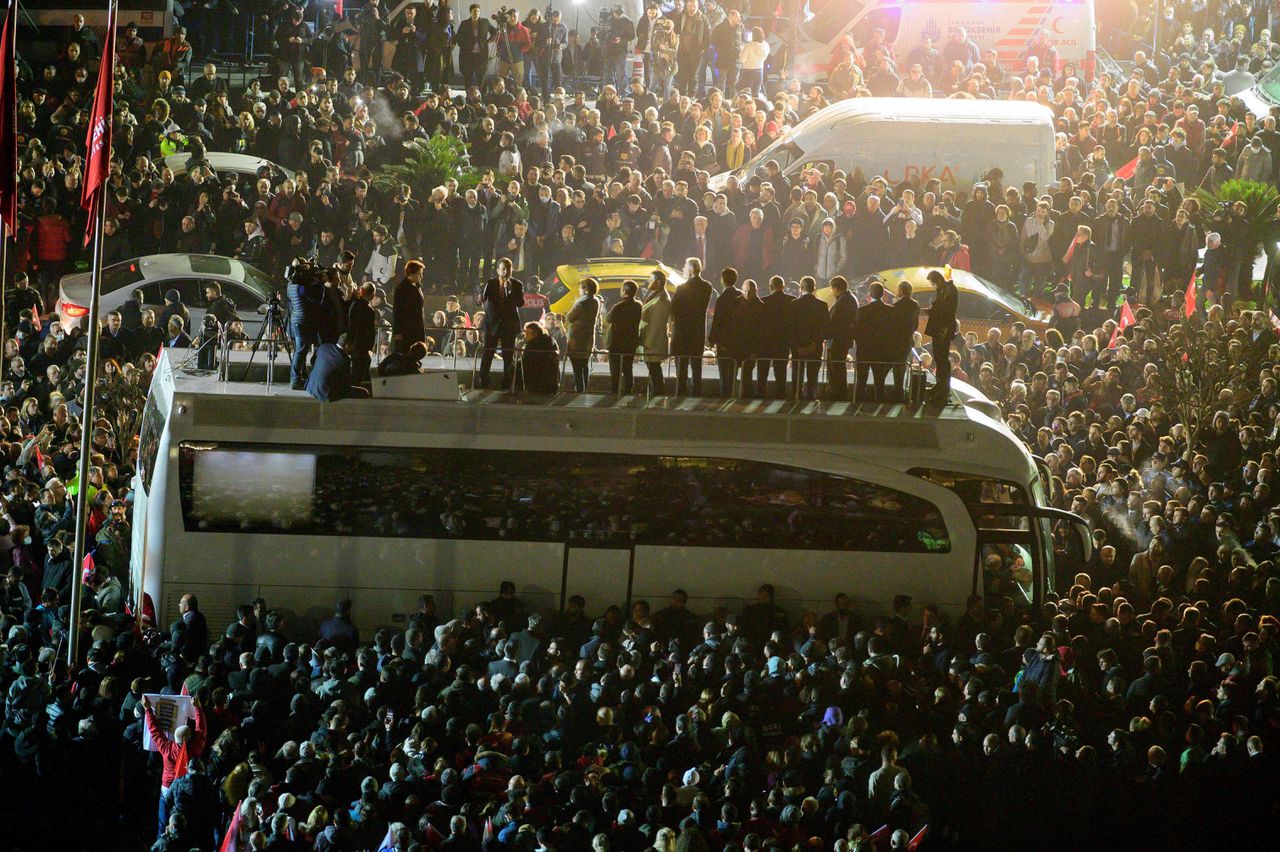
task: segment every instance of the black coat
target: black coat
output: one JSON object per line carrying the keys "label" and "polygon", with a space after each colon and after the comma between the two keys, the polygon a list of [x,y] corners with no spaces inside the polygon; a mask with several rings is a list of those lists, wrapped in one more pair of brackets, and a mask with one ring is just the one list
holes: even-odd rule
{"label": "black coat", "polygon": [[794,300],[788,307],[788,317],[789,343],[797,358],[820,358],[822,342],[826,339],[829,315],[828,305],[811,293],[806,293]]}
{"label": "black coat", "polygon": [[909,354],[912,346],[914,333],[918,328],[920,309],[919,303],[912,297],[898,298],[892,308],[893,343],[889,350],[890,360],[905,361]]}
{"label": "black coat", "polygon": [[893,309],[883,301],[874,300],[858,310],[855,332],[857,343],[857,360],[863,363],[890,361],[890,353],[893,347]]}
{"label": "black coat", "polygon": [[519,308],[523,306],[523,283],[514,278],[508,279],[508,289],[504,296],[499,279],[495,277],[488,280],[483,290],[484,332],[486,337],[497,339],[514,338],[520,329]]}
{"label": "black coat", "polygon": [[958,303],[958,292],[953,283],[948,282],[938,287],[933,303],[930,308],[925,333],[934,338],[949,338],[954,336],[956,328],[956,318]]}
{"label": "black coat", "polygon": [[559,379],[558,369],[559,365],[559,353],[554,340],[548,334],[542,334],[525,344],[521,361],[521,375],[525,389],[531,393],[554,394],[558,391]]}
{"label": "black coat", "polygon": [[856,299],[851,294],[846,292],[836,299],[829,311],[828,318],[827,339],[832,341],[832,348],[848,350],[855,338],[859,309]]}
{"label": "black coat", "polygon": [[749,343],[742,334],[743,328],[735,314],[743,302],[741,291],[731,287],[727,288],[718,295],[712,320],[708,341],[717,348],[717,354],[721,357],[729,358],[745,356],[749,351]]}
{"label": "black coat", "polygon": [[699,276],[694,276],[676,288],[671,300],[672,329],[671,340],[671,354],[677,356],[702,356],[706,343],[706,314],[713,290],[710,284]]}
{"label": "black coat", "polygon": [[608,352],[622,354],[633,354],[639,346],[640,340],[639,328],[641,319],[642,305],[633,298],[623,298],[606,313],[606,322],[605,345]]}
{"label": "black coat", "polygon": [[792,309],[796,299],[785,292],[776,292],[770,294],[762,300],[763,307],[761,324],[756,343],[757,354],[763,357],[778,358],[786,358],[789,352],[789,327]]}
{"label": "black coat", "polygon": [[375,341],[376,319],[375,312],[368,302],[357,297],[351,303],[348,309],[348,340],[349,348],[355,352],[369,353],[373,350]]}
{"label": "black coat", "polygon": [[425,340],[425,324],[423,312],[424,300],[419,286],[405,278],[398,283],[393,292],[393,335],[400,338],[396,348],[405,351],[412,343]]}

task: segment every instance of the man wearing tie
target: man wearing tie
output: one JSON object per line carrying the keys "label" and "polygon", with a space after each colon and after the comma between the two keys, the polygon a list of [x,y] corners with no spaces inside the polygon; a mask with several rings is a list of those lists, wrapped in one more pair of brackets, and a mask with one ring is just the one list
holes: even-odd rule
{"label": "man wearing tie", "polygon": [[512,264],[510,258],[504,257],[497,263],[497,277],[489,279],[483,291],[484,327],[484,347],[479,370],[478,384],[482,388],[488,388],[491,365],[496,350],[500,347],[503,360],[503,390],[510,390],[513,385],[515,360],[515,340],[521,326],[518,310],[523,303],[523,283],[512,277]]}
{"label": "man wearing tie", "polygon": [[706,268],[707,250],[707,236],[708,220],[705,216],[699,215],[694,218],[693,223],[694,234],[692,256],[698,260],[701,268]]}

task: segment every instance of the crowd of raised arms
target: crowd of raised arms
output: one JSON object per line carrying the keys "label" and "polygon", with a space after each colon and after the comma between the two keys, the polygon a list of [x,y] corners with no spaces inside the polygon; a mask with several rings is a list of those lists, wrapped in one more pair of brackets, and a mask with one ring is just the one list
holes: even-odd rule
{"label": "crowd of raised arms", "polygon": [[[53,63],[19,63],[20,232],[10,259],[0,436],[0,631],[4,714],[0,737],[1,814],[8,848],[413,850],[745,850],[932,848],[1220,848],[1265,842],[1277,815],[1280,579],[1280,349],[1265,291],[1250,275],[1258,227],[1247,206],[1202,208],[1192,194],[1238,176],[1273,186],[1280,174],[1280,131],[1232,98],[1280,58],[1264,5],[1222,1],[1166,3],[1153,52],[1151,4],[1101,3],[1099,37],[1131,70],[1087,79],[1038,34],[1022,60],[1002,67],[960,32],[898,52],[876,31],[836,54],[820,86],[787,75],[786,10],[689,0],[676,9],[590,14],[591,30],[569,32],[561,14],[514,13],[500,30],[442,6],[347,9],[351,34],[336,33],[326,12],[273,7],[259,37],[276,54],[273,75],[242,90],[204,60],[251,19],[223,2],[191,5],[174,37],[144,45],[132,21],[119,30],[105,262],[156,252],[209,252],[241,258],[278,278],[289,259],[314,252],[325,268],[335,336],[356,300],[382,308],[389,284],[458,295],[434,326],[473,329],[473,294],[502,257],[531,293],[560,264],[594,256],[651,256],[681,268],[689,257],[760,295],[775,274],[785,289],[910,264],[970,268],[1006,289],[1055,298],[1051,328],[995,327],[985,339],[959,336],[946,359],[994,402],[1052,473],[1051,503],[1087,517],[1097,545],[1089,562],[1063,544],[1052,594],[1040,611],[1018,611],[1004,595],[973,596],[962,616],[944,617],[927,601],[877,601],[886,617],[858,616],[842,594],[825,613],[797,613],[767,585],[739,612],[684,599],[617,604],[571,597],[566,612],[526,613],[512,584],[490,602],[442,613],[426,595],[408,625],[360,636],[344,603],[316,630],[259,598],[225,621],[206,620],[194,595],[156,621],[138,614],[127,585],[138,414],[158,348],[193,332],[176,291],[161,316],[137,309],[109,319],[96,422],[81,423],[85,336],[51,312],[59,278],[85,259],[80,163],[102,36],[76,16]],[[891,184],[877,175],[818,168],[785,176],[775,165],[711,194],[707,177],[741,165],[807,115],[839,99],[869,95],[1034,99],[1052,108],[1059,133],[1055,183],[1004,187],[998,168],[981,185]],[[474,188],[447,179],[425,196],[378,175],[433,137],[457,138],[483,176]],[[141,746],[154,717],[143,693],[194,695],[195,715],[154,753]],[[208,152],[253,153],[291,170],[241,182],[199,167]],[[71,565],[76,495],[88,488],[92,567]],[[71,584],[85,584],[82,659],[65,662]],[[1005,589],[1018,566],[997,555],[982,565],[983,589]],[[82,429],[92,429],[89,482],[74,477]],[[163,156],[190,151],[188,172],[176,179]],[[629,54],[645,55],[645,83],[630,81]],[[475,57],[495,39],[499,77]]]}

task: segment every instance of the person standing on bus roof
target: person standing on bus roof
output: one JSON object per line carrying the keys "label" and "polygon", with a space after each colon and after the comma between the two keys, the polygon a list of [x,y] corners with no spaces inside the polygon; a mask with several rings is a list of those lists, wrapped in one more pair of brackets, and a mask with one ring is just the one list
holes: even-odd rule
{"label": "person standing on bus roof", "polygon": [[478,384],[480,388],[488,388],[490,370],[495,353],[500,347],[503,363],[503,390],[511,390],[515,373],[515,339],[521,328],[518,311],[524,300],[524,284],[512,276],[513,267],[510,259],[505,257],[497,262],[497,277],[489,279],[483,291],[484,327],[484,349],[479,370]]}
{"label": "person standing on bus roof", "polygon": [[914,336],[918,326],[920,311],[919,303],[912,297],[913,287],[908,281],[903,280],[898,283],[897,296],[892,307],[892,340],[888,351],[892,378],[891,383],[891,402],[899,399],[906,380],[907,362],[910,357]]}
{"label": "person standing on bus roof", "polygon": [[676,395],[681,396],[688,394],[702,396],[702,359],[706,342],[706,313],[713,291],[712,285],[700,276],[704,266],[697,256],[686,259],[684,271],[686,280],[675,289],[671,300],[672,328],[670,350],[675,359],[676,383]]}
{"label": "person standing on bus roof", "polygon": [[565,319],[568,329],[567,347],[573,371],[575,391],[582,393],[588,390],[591,352],[595,349],[595,333],[602,305],[598,292],[598,281],[589,277],[582,280],[580,285],[579,296],[566,315]]}
{"label": "person standing on bus roof", "polygon": [[406,263],[402,280],[396,286],[393,293],[393,339],[395,352],[407,353],[414,344],[425,341],[425,320],[423,312],[424,301],[421,288],[425,267],[421,260],[413,260]]}
{"label": "person standing on bus roof", "polygon": [[958,292],[953,282],[937,269],[928,272],[928,280],[935,285],[935,298],[929,309],[925,333],[931,337],[934,362],[936,366],[936,379],[932,402],[936,405],[946,405],[950,399],[951,364],[950,357],[951,343],[956,333],[956,314],[958,303]]}
{"label": "person standing on bus roof", "polygon": [[737,289],[738,271],[732,267],[725,267],[721,274],[723,288],[717,297],[707,342],[715,347],[721,397],[729,397],[733,395],[734,379],[746,347],[735,331],[742,325],[738,322],[737,313],[742,303],[742,293]]}
{"label": "person standing on bus roof", "polygon": [[847,401],[847,357],[854,341],[859,308],[856,298],[849,292],[848,281],[843,275],[837,275],[830,279],[830,286],[835,299],[829,311],[827,330],[828,350],[827,354],[828,388],[830,399],[837,401]]}

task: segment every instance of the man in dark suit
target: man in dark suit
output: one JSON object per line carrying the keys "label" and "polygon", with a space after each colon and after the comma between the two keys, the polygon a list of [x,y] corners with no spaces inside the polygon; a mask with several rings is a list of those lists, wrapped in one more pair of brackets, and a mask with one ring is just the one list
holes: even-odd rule
{"label": "man in dark suit", "polygon": [[830,647],[834,641],[851,642],[860,627],[857,616],[853,613],[850,599],[846,593],[837,593],[834,600],[835,609],[821,618],[818,627],[818,638]]}
{"label": "man in dark suit", "polygon": [[827,355],[828,393],[832,400],[847,401],[848,397],[846,360],[855,339],[859,308],[856,299],[849,291],[847,278],[838,274],[831,279],[830,286],[835,298],[828,315],[827,338],[829,342]]}
{"label": "man in dark suit", "polygon": [[[787,359],[789,352],[789,322],[791,308],[795,298],[785,292],[785,280],[780,276],[773,276],[769,282],[770,294],[762,300],[764,306],[763,320],[756,344],[758,349],[757,370],[758,395],[767,398],[785,398]],[[768,378],[771,367],[775,381],[776,393],[771,396],[768,392]]]}
{"label": "man in dark suit", "polygon": [[522,329],[518,309],[523,305],[524,295],[522,282],[512,277],[512,264],[509,258],[503,257],[497,263],[497,277],[489,279],[483,291],[484,326],[483,353],[481,360],[478,379],[479,387],[487,389],[492,361],[495,353],[500,347],[503,361],[503,391],[512,389],[515,372],[515,339]]}
{"label": "man in dark suit", "polygon": [[871,301],[859,309],[855,331],[857,344],[856,361],[856,397],[858,401],[880,401],[883,397],[885,379],[888,373],[889,352],[892,342],[892,308],[883,302],[884,286],[879,280],[870,282],[868,289]]}
{"label": "man in dark suit", "polygon": [[425,267],[421,261],[413,260],[405,264],[404,277],[396,286],[393,293],[393,339],[395,352],[407,352],[414,343],[425,341],[424,301],[421,290]]}
{"label": "man in dark suit", "polygon": [[607,313],[605,319],[605,347],[608,352],[611,394],[630,394],[632,390],[634,355],[640,343],[640,327],[642,306],[635,298],[638,288],[634,281],[628,280],[623,282],[620,299]]}
{"label": "man in dark suit", "polygon": [[314,398],[323,402],[333,402],[348,398],[368,399],[369,393],[365,388],[353,384],[352,360],[347,352],[348,346],[348,333],[342,333],[336,343],[321,344],[318,348],[315,363],[308,377],[306,391]]}
{"label": "man in dark suit", "polygon": [[900,397],[906,381],[907,365],[919,320],[920,308],[919,304],[912,296],[913,286],[905,280],[899,282],[896,301],[892,307],[892,342],[888,353],[891,364],[891,401],[897,401]]}
{"label": "man in dark suit", "polygon": [[949,404],[951,374],[950,349],[956,330],[956,317],[958,302],[958,292],[954,284],[936,269],[929,272],[928,278],[935,286],[935,298],[929,309],[925,332],[932,340],[932,351],[936,374],[935,386],[931,400],[936,406]]}
{"label": "man in dark suit", "polygon": [[708,341],[716,348],[717,366],[720,379],[720,397],[729,397],[733,395],[733,387],[738,365],[742,362],[744,354],[736,330],[741,324],[737,322],[735,312],[741,307],[742,295],[736,287],[738,273],[733,267],[725,267],[721,275],[723,288],[716,301]]}
{"label": "man in dark suit", "polygon": [[670,352],[676,359],[676,396],[683,396],[690,393],[695,396],[702,396],[702,358],[706,343],[706,313],[713,290],[711,285],[701,277],[702,265],[698,258],[690,257],[685,264],[685,282],[676,288],[671,300],[672,326]]}
{"label": "man in dark suit", "polygon": [[353,377],[356,384],[366,387],[371,385],[370,367],[372,351],[375,345],[376,333],[376,315],[370,303],[376,291],[375,285],[371,282],[365,282],[358,290],[348,309],[348,342],[350,349]]}
{"label": "man in dark suit", "polygon": [[822,350],[828,323],[828,305],[816,296],[816,280],[811,276],[804,276],[800,281],[801,295],[789,305],[788,314],[789,342],[793,360],[792,379],[796,398],[808,400],[816,396],[822,356]]}
{"label": "man in dark suit", "polygon": [[199,610],[196,595],[186,594],[179,601],[179,618],[170,625],[170,637],[174,650],[189,662],[193,662],[202,654],[207,652],[209,645],[208,627],[205,617]]}

